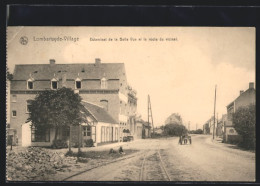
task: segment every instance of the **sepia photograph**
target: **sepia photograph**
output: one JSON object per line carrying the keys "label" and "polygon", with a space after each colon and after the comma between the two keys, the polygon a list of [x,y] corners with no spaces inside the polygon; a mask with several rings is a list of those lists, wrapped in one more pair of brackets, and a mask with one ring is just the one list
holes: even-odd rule
{"label": "sepia photograph", "polygon": [[256,73],[256,27],[218,27],[134,26],[130,27],[116,26],[7,26],[7,36],[6,121],[6,181],[89,181],[180,182],[256,182],[256,160],[255,156],[256,142],[256,113],[255,109],[256,99],[255,79]]}

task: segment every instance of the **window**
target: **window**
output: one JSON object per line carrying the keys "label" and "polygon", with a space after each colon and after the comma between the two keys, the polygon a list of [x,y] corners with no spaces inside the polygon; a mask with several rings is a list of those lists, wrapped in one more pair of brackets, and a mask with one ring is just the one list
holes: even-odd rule
{"label": "window", "polygon": [[17,95],[12,95],[12,102],[16,102],[17,100]]}
{"label": "window", "polygon": [[32,100],[27,100],[26,111],[26,113],[30,113],[31,112],[31,108]]}
{"label": "window", "polygon": [[31,141],[34,142],[50,142],[50,129],[48,128],[37,128],[34,126],[32,126],[31,129]]}
{"label": "window", "polygon": [[34,83],[34,78],[31,77],[31,73],[30,76],[30,77],[27,81],[27,89],[33,89],[34,88],[34,84],[33,81]]}
{"label": "window", "polygon": [[58,87],[57,81],[52,81],[51,84],[51,89],[57,89]]}
{"label": "window", "polygon": [[33,82],[32,81],[28,81],[27,84],[27,89],[33,89]]}
{"label": "window", "polygon": [[16,117],[17,115],[17,114],[16,110],[13,110],[12,113],[12,117]]}
{"label": "window", "polygon": [[83,128],[83,136],[91,136],[91,126],[86,126],[84,127]]}
{"label": "window", "polygon": [[76,81],[75,84],[75,88],[77,89],[81,89],[81,81]]}
{"label": "window", "polygon": [[101,89],[106,89],[107,87],[107,82],[106,78],[102,78],[101,81]]}

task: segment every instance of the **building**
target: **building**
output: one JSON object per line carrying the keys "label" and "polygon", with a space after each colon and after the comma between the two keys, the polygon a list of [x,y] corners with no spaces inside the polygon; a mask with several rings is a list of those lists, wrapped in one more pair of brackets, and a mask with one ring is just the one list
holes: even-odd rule
{"label": "building", "polygon": [[16,65],[14,71],[11,83],[10,97],[11,101],[10,106],[11,114],[10,123],[10,127],[17,130],[18,144],[22,144],[22,126],[28,118],[28,114],[30,111],[30,102],[39,92],[47,89],[54,90],[63,87],[71,88],[82,97],[82,99],[90,103],[103,107],[107,112],[119,126],[118,137],[119,135],[119,141],[122,141],[123,133],[123,129],[130,129],[135,122],[134,118],[137,105],[136,91],[130,87],[127,81],[124,63],[101,63],[101,60],[97,58],[94,63],[57,64],[54,59],[49,60],[49,63],[45,64],[32,64]]}
{"label": "building", "polygon": [[[203,126],[203,134],[213,134],[214,126],[214,116],[212,116]],[[217,120],[215,117],[215,131],[217,127]]]}
{"label": "building", "polygon": [[240,94],[236,99],[226,106],[227,108],[227,118],[226,122],[224,126],[224,132],[223,141],[226,142],[230,142],[230,143],[239,141],[240,139],[240,138],[235,129],[233,125],[232,120],[233,113],[235,113],[238,108],[243,107],[249,106],[251,104],[255,104],[255,94],[254,83],[252,82],[249,83],[249,88],[245,91],[241,90],[240,93]]}
{"label": "building", "polygon": [[224,127],[225,124],[227,119],[227,114],[223,114],[221,119],[219,121],[218,119],[216,131],[216,136],[223,137]]}
{"label": "building", "polygon": [[178,124],[182,124],[182,119],[180,115],[176,113],[174,113],[170,115],[165,121],[165,125],[168,124],[173,124],[177,123]]}
{"label": "building", "polygon": [[[119,142],[119,125],[110,115],[103,107],[85,101],[81,101],[84,107],[84,112],[87,113],[87,119],[88,123],[82,123],[80,130],[78,126],[73,126],[66,128],[60,128],[58,132],[57,139],[66,141],[68,143],[71,134],[71,140],[72,146],[79,143],[79,136],[82,146],[84,146],[85,140],[92,139],[94,143],[94,146],[96,146],[108,143]],[[37,130],[33,127],[32,129],[30,123],[26,123],[22,125],[22,146],[51,146],[53,141],[55,137],[55,128],[46,129],[45,132],[41,132],[37,135]],[[81,135],[78,134],[81,130]]]}
{"label": "building", "polygon": [[152,130],[151,124],[150,124],[147,122],[141,119],[140,119],[137,121],[136,122],[139,127],[138,132],[139,136],[141,133],[141,138],[145,139],[146,138],[151,138],[151,128]]}

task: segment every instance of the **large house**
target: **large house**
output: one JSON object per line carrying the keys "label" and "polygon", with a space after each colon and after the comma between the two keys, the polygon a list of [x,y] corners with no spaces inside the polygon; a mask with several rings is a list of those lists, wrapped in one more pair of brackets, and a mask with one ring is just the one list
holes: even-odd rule
{"label": "large house", "polygon": [[[129,129],[131,134],[131,129],[135,128],[135,121],[134,117],[136,113],[137,102],[136,93],[128,84],[126,76],[125,67],[123,63],[101,63],[101,59],[96,59],[94,63],[58,64],[52,59],[46,64],[32,64],[16,65],[14,70],[10,93],[10,108],[11,112],[10,123],[10,127],[17,130],[18,145],[23,145],[22,127],[27,119],[30,111],[30,105],[31,101],[39,92],[47,89],[54,90],[63,87],[71,88],[82,97],[84,101],[91,104],[85,104],[86,110],[91,109],[94,105],[104,108],[102,109],[110,115],[113,122],[109,119],[112,124],[118,124],[118,139],[120,142],[125,134],[123,133],[124,129]],[[105,136],[109,136],[110,130],[104,129],[99,129],[103,130],[101,138],[102,140]],[[30,139],[34,142],[38,139],[43,140],[45,139],[35,137],[35,139]],[[91,117],[95,117],[94,113]],[[100,122],[97,118],[96,122]],[[35,131],[32,130],[31,133]],[[98,131],[96,133],[98,136]],[[108,142],[107,140],[103,142]]]}
{"label": "large house", "polygon": [[233,112],[234,114],[238,108],[243,107],[249,106],[251,104],[255,104],[255,94],[254,83],[252,82],[249,83],[249,88],[245,91],[241,90],[240,93],[240,95],[233,101],[231,103],[227,105],[227,118],[226,122],[224,126],[224,133],[223,138],[224,142],[234,142],[238,140],[240,140],[239,137],[239,136],[234,128],[232,121]]}

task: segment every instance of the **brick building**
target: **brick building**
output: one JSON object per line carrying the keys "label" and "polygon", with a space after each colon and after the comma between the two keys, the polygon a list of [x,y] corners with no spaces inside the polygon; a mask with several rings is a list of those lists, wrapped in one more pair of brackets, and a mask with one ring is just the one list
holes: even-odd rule
{"label": "brick building", "polygon": [[234,128],[232,121],[232,114],[235,113],[238,108],[243,107],[249,106],[251,104],[255,104],[255,94],[254,83],[252,82],[249,83],[249,88],[245,91],[241,90],[240,93],[240,95],[233,101],[229,104],[227,106],[227,118],[224,127],[224,131],[223,138],[224,142],[234,142],[238,140],[239,140],[239,136]]}
{"label": "brick building", "polygon": [[101,63],[101,59],[96,59],[94,63],[58,64],[52,59],[46,64],[32,64],[16,65],[14,70],[10,93],[10,109],[11,113],[10,122],[10,127],[17,129],[18,140],[18,144],[22,144],[22,126],[28,118],[28,114],[30,111],[30,102],[41,90],[52,89],[54,90],[63,87],[71,88],[82,97],[83,100],[100,106],[104,108],[117,124],[119,124],[119,130],[118,132],[119,140],[122,140],[124,129],[130,129],[135,123],[134,117],[135,115],[137,104],[136,91],[131,88],[127,82],[125,67],[123,63]]}

